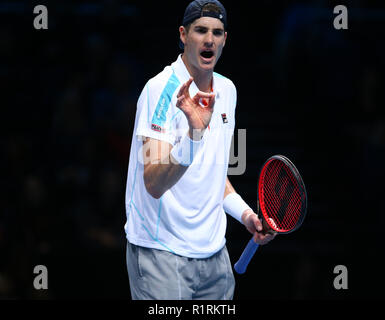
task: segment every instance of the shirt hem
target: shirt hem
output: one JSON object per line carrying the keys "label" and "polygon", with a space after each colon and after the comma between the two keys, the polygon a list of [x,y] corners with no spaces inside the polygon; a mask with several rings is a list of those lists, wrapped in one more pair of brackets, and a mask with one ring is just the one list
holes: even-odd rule
{"label": "shirt hem", "polygon": [[224,237],[223,244],[218,249],[213,252],[207,253],[202,253],[190,252],[169,246],[169,244],[165,245],[159,242],[140,239],[126,235],[126,237],[127,241],[135,245],[153,249],[156,249],[170,252],[177,255],[189,258],[193,258],[200,259],[208,258],[214,255],[218,252],[223,249],[223,248],[226,244],[226,240]]}

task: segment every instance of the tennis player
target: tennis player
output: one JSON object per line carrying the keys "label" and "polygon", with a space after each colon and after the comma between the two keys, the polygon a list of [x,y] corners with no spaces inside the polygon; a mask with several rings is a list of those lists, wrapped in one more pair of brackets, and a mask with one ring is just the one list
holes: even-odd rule
{"label": "tennis player", "polygon": [[262,233],[262,225],[258,217],[234,189],[227,176],[230,149],[235,123],[236,89],[232,81],[214,72],[214,68],[226,43],[227,14],[222,4],[215,0],[195,0],[187,6],[180,29],[180,44],[183,51],[174,62],[153,78],[148,81],[139,97],[129,161],[126,195],[126,208],[127,220],[125,227],[127,241],[127,265],[132,299],[176,300],[181,299],[233,299],[235,283],[231,265],[225,243],[226,221],[226,212],[243,224],[254,236],[255,241],[262,245],[273,239],[275,235]]}

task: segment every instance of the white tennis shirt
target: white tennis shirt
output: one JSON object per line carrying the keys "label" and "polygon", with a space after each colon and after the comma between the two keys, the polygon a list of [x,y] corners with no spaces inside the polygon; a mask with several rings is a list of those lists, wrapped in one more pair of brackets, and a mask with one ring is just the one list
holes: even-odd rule
{"label": "white tennis shirt", "polygon": [[[193,162],[178,182],[158,199],[153,198],[146,190],[143,175],[143,137],[148,137],[168,142],[174,146],[188,130],[187,120],[183,112],[176,107],[177,94],[182,84],[188,81],[190,76],[179,54],[177,60],[153,78],[149,80],[142,91],[138,101],[129,161],[126,191],[126,211],[127,221],[124,227],[128,241],[136,245],[164,250],[183,256],[194,258],[206,258],[216,253],[225,245],[226,215],[223,209],[223,199],[228,168],[229,156],[235,121],[236,89],[232,81],[216,73],[213,74],[213,91],[216,95],[214,109],[210,123],[203,136],[203,146],[196,155]],[[193,81],[189,90],[191,98],[197,93],[198,89]]]}

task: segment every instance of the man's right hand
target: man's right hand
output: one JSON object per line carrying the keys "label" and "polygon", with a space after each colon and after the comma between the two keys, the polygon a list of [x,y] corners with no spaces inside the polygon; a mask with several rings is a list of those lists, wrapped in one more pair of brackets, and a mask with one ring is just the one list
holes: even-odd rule
{"label": "man's right hand", "polygon": [[[176,105],[179,109],[183,111],[188,121],[189,127],[190,128],[189,133],[190,139],[196,140],[200,140],[205,130],[210,122],[214,107],[215,99],[215,94],[198,91],[195,96],[191,99],[189,92],[189,88],[193,80],[191,76],[188,81],[182,85],[178,93]],[[199,103],[201,99],[205,99],[208,101],[207,106],[203,106]]]}

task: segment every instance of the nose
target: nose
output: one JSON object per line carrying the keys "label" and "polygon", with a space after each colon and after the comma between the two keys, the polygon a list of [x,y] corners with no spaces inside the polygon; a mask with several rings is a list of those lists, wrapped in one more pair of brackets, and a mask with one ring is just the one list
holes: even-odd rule
{"label": "nose", "polygon": [[205,40],[205,45],[206,47],[210,47],[213,46],[214,42],[214,40],[213,33],[211,32],[207,32]]}

